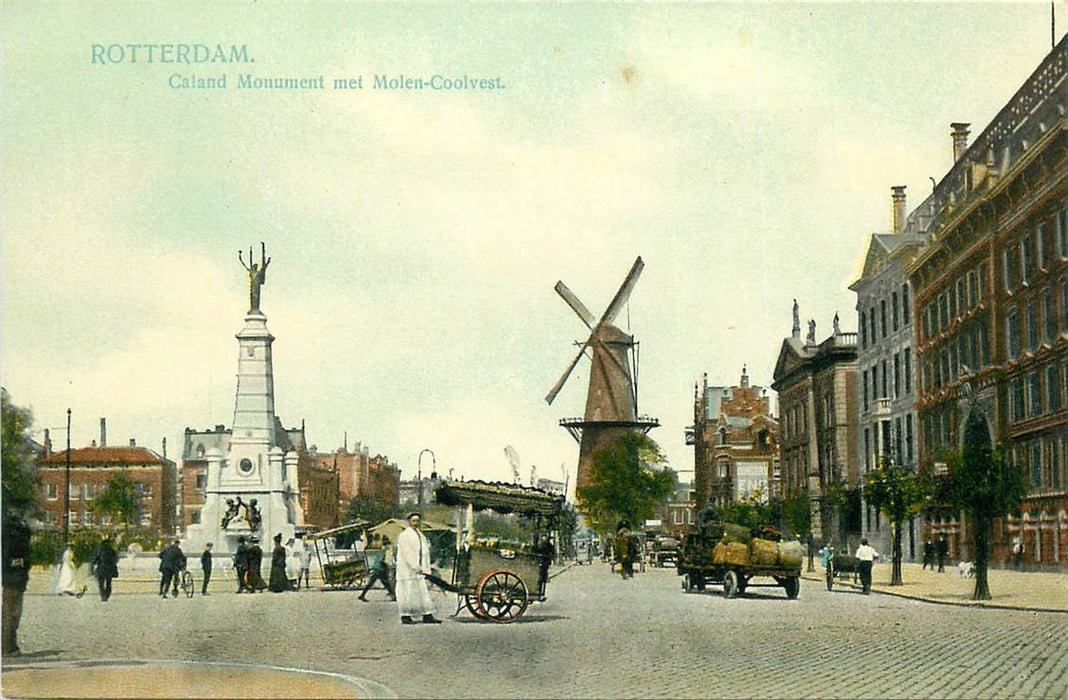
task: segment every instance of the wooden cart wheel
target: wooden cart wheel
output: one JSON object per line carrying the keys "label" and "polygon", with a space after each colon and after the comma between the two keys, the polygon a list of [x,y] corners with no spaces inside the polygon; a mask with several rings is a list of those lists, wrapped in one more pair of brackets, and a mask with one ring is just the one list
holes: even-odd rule
{"label": "wooden cart wheel", "polygon": [[508,623],[520,617],[525,611],[529,603],[527,587],[518,575],[508,570],[499,569],[486,572],[478,581],[475,591],[477,610],[483,614],[479,617],[498,623]]}
{"label": "wooden cart wheel", "polygon": [[682,575],[681,580],[681,584],[683,591],[688,593],[691,592],[692,588],[690,577],[688,573]]}
{"label": "wooden cart wheel", "polygon": [[481,619],[485,618],[479,609],[477,604],[477,600],[473,594],[467,594],[464,596],[465,606],[470,613],[475,617]]}
{"label": "wooden cart wheel", "polygon": [[737,593],[740,595],[745,592],[748,580],[745,576],[739,574],[738,578],[738,582]]}
{"label": "wooden cart wheel", "polygon": [[731,570],[726,573],[723,582],[723,587],[724,597],[728,599],[735,598],[738,592],[738,576],[735,571]]}
{"label": "wooden cart wheel", "polygon": [[796,599],[799,593],[800,586],[798,577],[789,577],[784,580],[783,586],[789,599]]}

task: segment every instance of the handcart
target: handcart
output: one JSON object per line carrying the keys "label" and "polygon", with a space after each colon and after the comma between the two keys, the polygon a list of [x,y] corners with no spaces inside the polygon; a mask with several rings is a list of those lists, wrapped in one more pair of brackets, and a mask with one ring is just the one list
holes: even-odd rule
{"label": "handcart", "polygon": [[[509,623],[522,616],[532,601],[545,601],[549,566],[555,554],[550,536],[563,505],[564,498],[539,489],[507,484],[472,481],[463,482],[445,481],[437,489],[437,502],[441,504],[468,508],[468,536],[465,542],[458,539],[458,551],[450,582],[435,576],[427,577],[431,582],[448,591],[458,593],[457,613],[465,607],[476,618],[497,623]],[[533,542],[529,544],[479,543],[474,540],[473,511],[487,509],[503,514],[514,513],[533,518],[535,527]]]}
{"label": "handcart", "polygon": [[340,551],[335,549],[332,553],[329,541],[343,534],[361,531],[369,524],[365,521],[358,521],[353,523],[307,535],[305,539],[313,542],[320,569],[320,576],[323,585],[335,589],[345,589],[362,586],[368,570],[363,555],[351,550]]}

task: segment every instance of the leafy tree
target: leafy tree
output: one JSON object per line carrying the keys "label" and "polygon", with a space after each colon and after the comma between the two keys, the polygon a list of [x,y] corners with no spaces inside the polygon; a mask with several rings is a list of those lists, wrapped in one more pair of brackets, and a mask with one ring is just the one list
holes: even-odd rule
{"label": "leafy tree", "polygon": [[349,501],[344,513],[344,524],[362,520],[368,521],[373,526],[398,515],[398,510],[391,504],[369,496],[357,496]]}
{"label": "leafy tree", "polygon": [[738,501],[723,507],[720,512],[721,519],[725,522],[737,524],[748,528],[755,533],[766,527],[777,527],[780,521],[776,516],[774,504],[764,502],[762,490],[757,489]]}
{"label": "leafy tree", "polygon": [[991,445],[986,419],[973,410],[965,426],[963,448],[960,453],[948,455],[949,485],[946,491],[954,506],[964,511],[973,520],[972,532],[975,555],[975,579],[974,600],[991,600],[987,574],[993,519],[1018,510],[1028,488],[1023,470],[1006,462],[1002,448],[994,450]]}
{"label": "leafy tree", "polygon": [[7,389],[0,389],[0,402],[2,406],[2,435],[0,441],[2,468],[2,506],[5,511],[12,510],[27,512],[36,510],[36,499],[38,486],[36,471],[36,454],[31,437],[32,415],[28,409],[18,407],[11,403]]}
{"label": "leafy tree", "polygon": [[868,503],[884,513],[890,521],[893,529],[892,574],[890,586],[902,585],[901,565],[902,555],[902,523],[920,512],[932,491],[931,483],[925,476],[895,464],[889,460],[884,460],[879,466],[869,472],[866,477],[864,493]]}
{"label": "leafy tree", "polygon": [[779,501],[780,521],[784,532],[790,533],[807,540],[811,530],[811,505],[808,490],[799,490],[787,496]]}
{"label": "leafy tree", "polygon": [[579,507],[595,530],[604,535],[614,532],[618,519],[625,519],[633,525],[652,517],[673,492],[676,484],[675,472],[665,468],[666,460],[653,440],[644,434],[634,432],[625,434],[609,446],[594,453],[588,484],[578,490]]}
{"label": "leafy tree", "polygon": [[570,557],[574,555],[574,538],[575,532],[578,526],[578,518],[576,510],[571,504],[565,503],[555,523],[558,536],[558,550],[565,556]]}
{"label": "leafy tree", "polygon": [[126,527],[136,524],[139,520],[141,512],[141,498],[138,490],[137,483],[124,474],[120,473],[109,478],[105,487],[96,497],[93,503],[93,512],[98,517],[109,516],[116,522]]}

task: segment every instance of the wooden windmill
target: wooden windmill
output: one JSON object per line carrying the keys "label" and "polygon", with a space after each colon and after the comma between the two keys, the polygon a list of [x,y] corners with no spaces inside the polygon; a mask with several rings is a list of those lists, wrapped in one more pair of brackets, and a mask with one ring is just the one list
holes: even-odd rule
{"label": "wooden windmill", "polygon": [[546,401],[551,405],[582,357],[588,353],[592,363],[584,418],[564,418],[559,423],[581,444],[576,482],[578,488],[587,485],[594,452],[609,445],[626,432],[636,430],[645,433],[659,424],[658,420],[637,414],[637,353],[634,337],[613,325],[615,318],[626,304],[644,265],[639,256],[599,321],[562,281],[556,284],[555,289],[591,332],[575,357],[546,397]]}

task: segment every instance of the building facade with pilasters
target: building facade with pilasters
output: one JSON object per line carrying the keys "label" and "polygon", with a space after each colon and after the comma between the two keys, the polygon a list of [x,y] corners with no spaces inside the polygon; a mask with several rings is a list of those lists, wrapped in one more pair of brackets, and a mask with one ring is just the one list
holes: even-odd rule
{"label": "building facade with pilasters", "polygon": [[[1062,40],[971,145],[967,145],[968,124],[953,124],[954,158],[953,166],[909,219],[930,234],[931,243],[906,271],[915,294],[917,325],[916,353],[920,369],[919,423],[921,464],[937,473],[944,469],[943,450],[960,450],[969,412],[981,411],[990,429],[992,443],[1003,445],[1007,459],[1026,474],[1030,489],[1018,514],[1007,514],[994,525],[992,563],[1009,562],[1015,537],[1022,538],[1025,565],[1068,568],[1068,304],[1068,124],[1064,116],[1068,102],[1068,41]],[[954,558],[971,559],[969,523],[958,514],[944,509],[931,515],[930,534],[947,533]]]}

